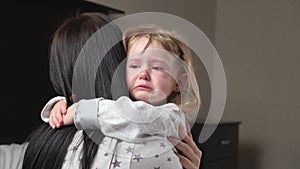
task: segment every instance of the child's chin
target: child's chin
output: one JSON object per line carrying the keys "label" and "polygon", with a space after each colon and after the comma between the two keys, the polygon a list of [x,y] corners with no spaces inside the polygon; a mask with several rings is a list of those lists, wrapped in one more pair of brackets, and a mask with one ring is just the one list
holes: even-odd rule
{"label": "child's chin", "polygon": [[135,95],[134,98],[135,100],[142,101],[149,103],[149,94],[138,94],[140,95]]}
{"label": "child's chin", "polygon": [[167,103],[167,97],[164,92],[163,92],[160,90],[154,90],[151,94],[150,92],[149,98],[149,100],[148,98],[150,104],[158,106],[159,105],[161,105]]}
{"label": "child's chin", "polygon": [[143,101],[152,105],[158,106],[159,105],[165,104],[167,102],[165,96],[163,95],[155,95],[150,93],[143,92],[143,93],[136,94],[133,98],[138,101]]}

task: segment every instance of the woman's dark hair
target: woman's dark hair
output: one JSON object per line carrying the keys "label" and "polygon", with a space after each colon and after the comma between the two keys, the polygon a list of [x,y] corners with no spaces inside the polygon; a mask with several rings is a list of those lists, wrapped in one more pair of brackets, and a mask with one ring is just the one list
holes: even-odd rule
{"label": "woman's dark hair", "polygon": [[[105,25],[107,31],[104,33],[102,32],[100,37],[96,38],[100,44],[110,44],[112,47],[102,56],[103,58],[100,63],[95,63],[99,65],[96,71],[96,75],[93,92],[95,93],[94,97],[102,97],[112,99],[111,84],[114,73],[120,63],[124,60],[126,56],[124,48],[122,44],[122,33],[118,27],[111,23],[107,26],[110,21],[104,14],[94,13],[84,13],[78,14],[67,19],[62,23],[54,34],[51,45],[50,52],[50,78],[58,95],[64,96],[67,101],[67,105],[70,105],[77,101],[73,96],[77,97],[73,85],[74,70],[76,67],[78,58],[88,54],[95,55],[101,53],[103,48],[83,48],[96,32]],[[27,140],[29,143],[25,155],[23,163],[23,169],[56,169],[61,168],[66,154],[75,134],[78,130],[73,126],[67,126],[57,129],[52,129],[48,124],[44,123],[31,133]],[[84,141],[81,163],[81,169],[89,169],[97,152],[98,146],[84,131],[83,137]],[[89,65],[86,65],[83,69],[89,70]],[[95,52],[83,52],[90,49]],[[80,99],[85,98],[85,96],[81,96]],[[88,64],[93,61],[87,61]],[[102,133],[102,139],[104,137]]]}

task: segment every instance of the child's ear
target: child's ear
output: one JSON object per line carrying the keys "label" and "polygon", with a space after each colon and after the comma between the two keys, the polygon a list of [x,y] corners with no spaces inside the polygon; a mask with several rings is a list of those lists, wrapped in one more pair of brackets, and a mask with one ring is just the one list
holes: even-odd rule
{"label": "child's ear", "polygon": [[176,90],[175,88],[176,92],[178,92],[182,90],[186,87],[187,87],[187,80],[188,78],[186,73],[185,73],[181,75],[180,75],[177,81]]}

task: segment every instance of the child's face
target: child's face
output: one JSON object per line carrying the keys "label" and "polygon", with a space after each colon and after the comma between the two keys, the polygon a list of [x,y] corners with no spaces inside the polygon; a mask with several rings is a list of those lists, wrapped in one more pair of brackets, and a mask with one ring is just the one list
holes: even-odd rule
{"label": "child's face", "polygon": [[128,52],[127,60],[126,73],[126,77],[130,95],[135,99],[138,100],[144,101],[153,105],[160,105],[166,103],[167,99],[174,91],[178,91],[179,89],[175,80],[176,78],[176,66],[174,65],[176,62],[176,57],[172,56],[157,42],[153,41],[147,49],[143,52],[144,48],[148,41],[148,38],[144,37],[140,37],[135,43],[133,43]]}

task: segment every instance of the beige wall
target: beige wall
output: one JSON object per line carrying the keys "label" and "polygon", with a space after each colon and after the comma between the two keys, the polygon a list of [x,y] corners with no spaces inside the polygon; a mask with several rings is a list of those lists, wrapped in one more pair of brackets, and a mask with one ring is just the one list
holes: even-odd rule
{"label": "beige wall", "polygon": [[299,158],[300,150],[300,77],[300,1],[294,0],[258,0],[254,1],[228,0],[219,0],[217,4],[217,12],[215,32],[215,37],[216,47],[221,56],[227,77],[228,83],[228,96],[224,119],[238,119],[242,121],[240,133],[240,151],[241,169],[293,169],[300,168],[300,162]]}
{"label": "beige wall", "polygon": [[[154,0],[150,1],[132,0],[92,0],[103,4],[123,10],[128,14],[139,12],[153,11],[170,13],[183,18],[197,25],[214,43],[223,63],[227,79],[228,91],[227,101],[223,117],[224,121],[238,120],[242,122],[240,126],[240,143],[239,147],[240,169],[296,169],[300,167],[299,155],[300,151],[300,79],[300,1],[296,0],[193,0],[189,1],[175,0]],[[208,95],[207,90],[203,95]]]}
{"label": "beige wall", "polygon": [[118,0],[87,0],[89,1],[99,3],[115,8],[125,11],[125,15],[140,12],[162,12],[172,14],[178,16],[187,20],[198,26],[212,41],[214,38],[214,33],[215,17],[216,13],[215,9],[216,7],[216,0],[193,0],[191,1],[173,0]]}

